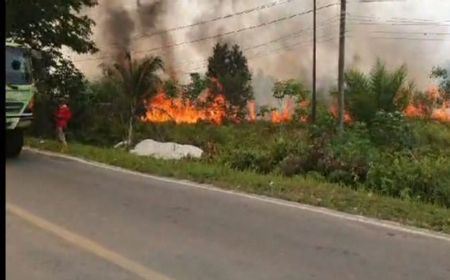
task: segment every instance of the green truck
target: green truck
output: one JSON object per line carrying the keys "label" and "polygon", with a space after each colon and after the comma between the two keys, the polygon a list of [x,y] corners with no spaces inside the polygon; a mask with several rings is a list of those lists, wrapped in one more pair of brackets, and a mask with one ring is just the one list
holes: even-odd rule
{"label": "green truck", "polygon": [[33,117],[33,102],[36,89],[33,81],[31,65],[31,56],[36,54],[35,52],[16,44],[7,42],[5,45],[5,78],[6,96],[5,100],[6,110],[5,109],[6,131],[5,151],[7,157],[17,157],[20,153],[22,149],[24,141],[23,130],[31,125]]}

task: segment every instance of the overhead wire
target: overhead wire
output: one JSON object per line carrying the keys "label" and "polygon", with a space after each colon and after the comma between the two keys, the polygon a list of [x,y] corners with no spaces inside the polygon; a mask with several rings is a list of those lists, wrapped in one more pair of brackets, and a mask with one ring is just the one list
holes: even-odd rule
{"label": "overhead wire", "polygon": [[[133,50],[129,51],[133,54],[146,53],[151,53],[160,50],[177,47],[185,45],[192,44],[208,40],[222,38],[227,36],[234,35],[241,33],[245,31],[256,29],[264,27],[281,22],[285,21],[304,15],[309,14],[314,11],[310,9],[305,11],[278,18],[274,20],[249,26],[234,30],[226,32],[195,39],[194,40],[179,42],[174,44],[170,44],[166,45],[143,50]],[[82,62],[94,60],[102,60],[108,58],[112,58],[114,55],[103,55],[105,56],[86,58],[87,59],[74,60],[74,62]],[[322,10],[336,5],[339,3],[332,3],[320,7],[316,10]]]}
{"label": "overhead wire", "polygon": [[298,0],[277,0],[269,3],[258,6],[222,16],[220,16],[207,20],[200,21],[190,24],[169,28],[164,30],[160,30],[152,33],[146,33],[135,36],[133,39],[139,39],[147,37],[150,37],[176,31],[178,31],[206,24],[211,23],[217,22],[223,20],[232,18],[238,16],[249,14],[253,12],[271,8],[297,1]]}

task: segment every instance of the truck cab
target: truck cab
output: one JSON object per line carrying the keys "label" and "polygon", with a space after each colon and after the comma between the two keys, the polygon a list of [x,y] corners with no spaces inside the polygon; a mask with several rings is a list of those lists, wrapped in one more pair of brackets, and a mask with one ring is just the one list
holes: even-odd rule
{"label": "truck cab", "polygon": [[31,53],[28,49],[13,43],[6,43],[5,48],[5,88],[6,95],[5,102],[6,138],[5,145],[6,157],[17,157],[20,153],[22,149],[24,141],[23,130],[31,125],[33,117],[33,99],[35,92],[35,87],[33,82],[31,64]]}

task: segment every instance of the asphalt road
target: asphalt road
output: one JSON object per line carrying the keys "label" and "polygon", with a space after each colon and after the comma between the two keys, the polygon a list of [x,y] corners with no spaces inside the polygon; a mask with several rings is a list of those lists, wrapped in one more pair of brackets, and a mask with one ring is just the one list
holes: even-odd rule
{"label": "asphalt road", "polygon": [[54,158],[25,151],[20,159],[6,161],[6,279],[192,279],[196,280],[249,279],[450,279],[450,241],[345,219],[251,198],[118,172],[65,159]]}

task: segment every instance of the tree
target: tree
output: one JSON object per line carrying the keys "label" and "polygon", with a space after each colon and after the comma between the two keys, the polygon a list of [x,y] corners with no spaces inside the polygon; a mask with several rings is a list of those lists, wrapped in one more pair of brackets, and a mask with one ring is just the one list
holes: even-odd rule
{"label": "tree", "polygon": [[357,70],[351,70],[345,73],[345,94],[347,97],[346,102],[346,106],[349,110],[351,114],[355,119],[369,123],[375,116],[377,112],[382,110],[386,112],[403,111],[409,103],[409,100],[414,89],[413,83],[407,83],[407,71],[405,65],[390,73],[381,62],[377,60],[377,63],[369,75],[367,75]]}
{"label": "tree", "polygon": [[145,110],[145,101],[155,95],[162,84],[162,82],[157,73],[159,71],[164,69],[162,60],[158,57],[151,56],[140,60],[132,60],[130,54],[126,53],[125,58],[111,66],[105,66],[105,75],[114,82],[120,91],[123,103],[124,109],[122,112],[128,122],[127,143],[129,147],[133,142],[133,135],[134,125],[137,118],[140,117]]}
{"label": "tree", "polygon": [[8,0],[5,5],[6,15],[5,37],[17,43],[41,52],[43,58],[38,61],[33,61],[34,76],[38,90],[46,94],[54,94],[56,89],[67,94],[75,94],[79,92],[84,83],[82,74],[76,68],[72,62],[63,57],[62,47],[67,47],[77,53],[93,53],[97,51],[94,43],[91,38],[94,21],[87,17],[79,14],[83,8],[92,7],[97,4],[97,0]]}
{"label": "tree", "polygon": [[439,67],[434,67],[432,70],[431,76],[429,77],[440,80],[440,82],[439,86],[440,90],[443,94],[443,98],[446,100],[450,100],[450,78],[447,70],[443,68]]}
{"label": "tree", "polygon": [[222,93],[230,104],[226,108],[229,113],[237,113],[238,117],[245,117],[247,102],[253,99],[253,90],[251,84],[252,77],[247,64],[247,60],[237,44],[231,47],[226,42],[225,44],[217,43],[213,50],[213,55],[208,60],[208,70],[206,75],[210,79],[217,79],[223,89],[221,93],[215,86],[213,91],[217,94]]}
{"label": "tree", "polygon": [[295,119],[304,118],[307,113],[306,107],[297,107],[302,102],[307,101],[308,91],[305,87],[301,82],[297,81],[290,79],[292,80],[288,80],[275,82],[273,90],[273,97],[281,101],[288,98],[294,101],[296,106],[295,111]]}
{"label": "tree", "polygon": [[288,80],[286,81],[279,81],[274,84],[273,95],[274,97],[278,99],[282,99],[286,97],[291,97],[296,99],[296,102],[300,102],[305,100],[307,96],[308,91],[305,88],[303,84],[297,81],[293,80]]}
{"label": "tree", "polygon": [[191,82],[183,88],[187,98],[192,101],[196,100],[200,95],[207,87],[208,86],[208,82],[206,77],[201,77],[199,73],[192,73],[190,74]]}

